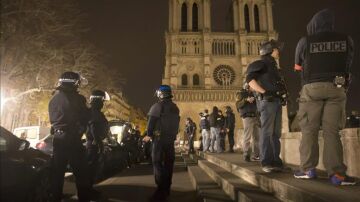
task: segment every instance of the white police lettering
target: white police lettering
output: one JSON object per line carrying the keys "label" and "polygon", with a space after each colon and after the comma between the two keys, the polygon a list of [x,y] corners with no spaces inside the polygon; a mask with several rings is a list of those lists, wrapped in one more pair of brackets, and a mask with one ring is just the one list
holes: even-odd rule
{"label": "white police lettering", "polygon": [[314,43],[310,43],[310,53],[318,53],[335,52],[346,52],[347,48],[347,44],[346,41],[333,41],[331,42],[324,42]]}

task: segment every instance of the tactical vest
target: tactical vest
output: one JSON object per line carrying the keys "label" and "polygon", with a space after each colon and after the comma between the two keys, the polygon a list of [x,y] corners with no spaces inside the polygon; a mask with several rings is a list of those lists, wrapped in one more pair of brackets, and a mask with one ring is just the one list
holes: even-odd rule
{"label": "tactical vest", "polygon": [[175,103],[171,102],[163,102],[160,104],[161,110],[159,123],[159,127],[161,135],[161,139],[165,140],[174,141],[179,131],[179,123],[180,121],[179,110]]}
{"label": "tactical vest", "polygon": [[347,67],[348,45],[348,38],[346,35],[332,32],[325,32],[306,37],[307,39],[306,60],[305,62],[303,76],[303,82],[304,84],[316,82],[332,82],[335,76],[345,76],[347,72]]}

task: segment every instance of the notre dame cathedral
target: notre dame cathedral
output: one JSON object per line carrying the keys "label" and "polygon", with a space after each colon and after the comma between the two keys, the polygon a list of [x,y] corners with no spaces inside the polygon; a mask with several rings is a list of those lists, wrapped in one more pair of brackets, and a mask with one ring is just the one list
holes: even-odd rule
{"label": "notre dame cathedral", "polygon": [[213,106],[217,106],[224,111],[224,107],[228,105],[232,107],[236,116],[236,127],[241,128],[242,124],[241,120],[235,109],[235,95],[242,87],[248,64],[259,58],[259,45],[267,40],[276,39],[278,35],[273,26],[272,1],[268,0],[169,0],[169,27],[166,33],[166,63],[162,83],[173,87],[175,103],[179,106],[181,118],[181,129],[185,124],[185,119],[190,116],[196,123],[200,122],[198,113],[208,109],[211,114]]}

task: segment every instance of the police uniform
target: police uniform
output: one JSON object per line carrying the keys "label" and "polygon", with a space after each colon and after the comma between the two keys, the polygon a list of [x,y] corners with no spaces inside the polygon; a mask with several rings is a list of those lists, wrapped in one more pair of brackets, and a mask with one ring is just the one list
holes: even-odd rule
{"label": "police uniform", "polygon": [[284,91],[278,84],[281,80],[280,71],[278,68],[276,60],[269,54],[261,56],[261,60],[257,60],[249,65],[247,72],[246,82],[248,83],[253,80],[256,80],[266,93],[257,95],[257,108],[260,113],[261,126],[259,142],[260,154],[260,159],[264,172],[272,172],[270,171],[265,171],[273,168],[281,168],[283,165],[282,161],[279,156],[281,147],[280,142],[281,132],[282,102],[281,98],[277,96],[276,92]]}
{"label": "police uniform", "polygon": [[91,179],[95,179],[98,177],[97,174],[98,166],[99,162],[100,154],[99,152],[103,152],[103,139],[107,136],[108,132],[108,122],[105,116],[101,111],[101,108],[93,106],[92,104],[91,111],[91,118],[88,125],[88,129],[86,134],[87,140],[86,146],[87,150],[87,156],[90,168],[90,173]]}
{"label": "police uniform", "polygon": [[78,93],[75,87],[59,86],[55,94],[49,102],[49,114],[50,122],[54,130],[53,149],[53,156],[52,195],[54,201],[60,201],[62,197],[65,169],[69,163],[76,178],[76,183],[79,201],[89,201],[90,197],[89,194],[92,193],[91,185],[86,158],[85,150],[82,144],[81,139],[82,134],[85,132],[86,126],[88,121],[89,113],[86,103],[86,99]]}
{"label": "police uniform", "polygon": [[243,121],[244,129],[243,146],[244,158],[246,161],[250,161],[250,157],[252,153],[254,158],[260,157],[259,156],[259,126],[258,122],[257,111],[256,100],[255,100],[251,103],[246,100],[247,98],[251,97],[255,98],[255,97],[251,91],[244,89],[240,92],[240,98],[236,105],[237,105],[237,109]]}
{"label": "police uniform", "polygon": [[147,135],[152,138],[152,159],[155,178],[155,181],[157,185],[157,190],[155,196],[165,197],[169,195],[172,182],[173,169],[174,165],[175,156],[174,141],[175,141],[179,126],[179,110],[175,103],[172,102],[171,98],[164,98],[159,101],[152,106],[148,113],[149,120],[147,130]]}
{"label": "police uniform", "polygon": [[312,19],[307,26],[308,36],[304,37],[299,41],[296,49],[295,62],[295,70],[301,71],[302,89],[300,94],[298,115],[302,136],[300,147],[300,167],[303,172],[314,170],[318,164],[319,155],[318,134],[321,124],[324,136],[324,150],[323,163],[329,175],[332,176],[336,174],[345,175],[347,169],[343,162],[343,150],[338,131],[344,127],[345,119],[345,114],[346,94],[344,86],[340,83],[334,84],[334,78],[347,78],[350,73],[350,68],[353,55],[353,42],[351,38],[344,34],[334,32],[334,14],[329,10],[325,9],[317,13]]}

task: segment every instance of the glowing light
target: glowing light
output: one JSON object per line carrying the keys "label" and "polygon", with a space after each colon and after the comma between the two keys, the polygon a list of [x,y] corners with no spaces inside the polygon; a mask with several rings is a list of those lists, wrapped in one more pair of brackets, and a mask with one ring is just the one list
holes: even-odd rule
{"label": "glowing light", "polygon": [[0,99],[1,105],[1,113],[2,113],[4,105],[5,105],[5,97],[4,97],[2,92],[0,92],[1,96],[0,98],[1,100]]}

